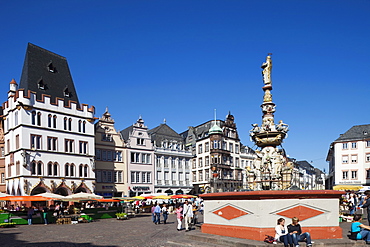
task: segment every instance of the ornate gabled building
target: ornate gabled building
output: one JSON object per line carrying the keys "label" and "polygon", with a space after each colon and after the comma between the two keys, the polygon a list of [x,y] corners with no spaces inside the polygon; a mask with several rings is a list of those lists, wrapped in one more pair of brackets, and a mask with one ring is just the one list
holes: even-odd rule
{"label": "ornate gabled building", "polygon": [[114,124],[115,122],[112,118],[107,108],[103,115],[95,125],[95,166],[96,182],[95,193],[107,197],[112,197],[114,196],[119,197],[127,195],[128,190],[127,181],[127,167],[124,161],[125,157],[122,156],[126,154],[124,147],[124,142],[121,136],[120,132],[116,131]]}
{"label": "ornate gabled building", "polygon": [[192,164],[192,181],[195,194],[202,193],[229,191],[237,191],[243,189],[243,180],[244,168],[241,164],[241,159],[245,165],[250,156],[246,156],[242,157],[241,151],[242,145],[238,136],[236,125],[234,121],[234,116],[229,113],[226,117],[225,121],[219,120],[210,121],[195,127],[189,127],[189,129],[181,134],[186,141],[186,145],[192,152],[194,157]]}
{"label": "ornate gabled building", "polygon": [[127,166],[126,168],[128,172],[127,176],[128,196],[137,196],[143,194],[149,194],[155,192],[154,186],[155,182],[154,173],[155,172],[153,163],[154,151],[153,145],[150,137],[148,133],[148,127],[144,125],[144,121],[140,116],[137,122],[125,129],[120,132],[123,139],[125,143],[125,154],[122,156],[126,158],[124,161]]}
{"label": "ornate gabled building", "polygon": [[185,149],[185,144],[182,137],[165,123],[164,123],[148,131],[154,147],[155,167],[155,172],[156,176],[155,183],[155,192],[159,193],[176,194],[186,194],[190,192],[192,188],[190,177],[191,173],[190,162],[193,156],[191,152]]}
{"label": "ornate gabled building", "polygon": [[66,58],[32,44],[28,44],[19,87],[15,80],[10,81],[10,88],[7,101],[3,103],[3,112],[5,141],[6,187],[7,193],[14,195],[33,195],[45,192],[51,192],[64,195],[80,192],[86,192],[90,193],[94,191],[93,183],[95,179],[94,168],[94,108],[84,104],[80,104],[69,69]]}
{"label": "ornate gabled building", "polygon": [[3,114],[3,110],[0,106],[0,192],[6,193],[5,172],[5,147],[4,134],[4,130],[3,126],[4,126]]}

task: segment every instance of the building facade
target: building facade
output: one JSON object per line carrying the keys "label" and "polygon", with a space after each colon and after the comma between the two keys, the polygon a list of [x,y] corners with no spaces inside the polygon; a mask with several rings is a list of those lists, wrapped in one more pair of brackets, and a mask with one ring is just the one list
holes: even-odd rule
{"label": "building facade", "polygon": [[124,147],[124,142],[119,131],[115,131],[114,122],[107,108],[106,111],[95,125],[95,166],[96,182],[95,193],[107,197],[119,197],[127,195],[128,191],[127,182],[127,165],[124,163],[125,157],[122,156],[126,154]]}
{"label": "building facade", "polygon": [[238,136],[236,125],[234,122],[234,116],[229,113],[226,117],[225,121],[218,120],[210,121],[195,127],[189,127],[189,129],[181,134],[186,142],[186,146],[193,152],[192,171],[192,180],[195,194],[202,193],[233,191],[243,190],[243,182],[244,166],[242,168],[241,159],[244,165],[250,157],[241,153],[242,145]]}
{"label": "building facade", "polygon": [[94,108],[79,102],[66,59],[63,57],[32,44],[28,44],[25,61],[19,86],[13,79],[10,83],[10,88],[7,101],[3,103],[4,132],[5,138],[6,192],[12,195],[33,195],[45,192],[51,192],[64,195],[80,192],[92,193],[94,189],[93,183],[95,179],[94,168]]}
{"label": "building facade", "polygon": [[370,185],[370,124],[366,125],[357,125],[352,127],[333,142],[331,144],[328,152],[327,159],[329,163],[329,173],[327,181],[329,189],[336,185]]}
{"label": "building facade", "polygon": [[185,144],[181,136],[166,124],[160,124],[160,125],[150,130],[149,133],[154,147],[155,167],[155,173],[156,177],[155,182],[155,193],[180,194],[186,194],[190,192],[192,188],[190,163],[193,156],[191,152],[185,149]]}
{"label": "building facade", "polygon": [[143,194],[150,194],[156,192],[154,187],[155,181],[154,172],[155,172],[153,160],[154,160],[154,149],[148,131],[148,127],[144,125],[144,120],[140,117],[135,124],[121,131],[121,136],[125,143],[125,154],[122,156],[126,159],[124,161],[127,166],[126,168],[128,172],[126,175],[127,179],[128,192],[129,196],[137,196]]}
{"label": "building facade", "polygon": [[2,108],[0,108],[0,149],[0,192],[4,193],[6,192],[5,173],[5,148],[4,133],[4,129],[3,127],[4,121],[2,116],[3,114]]}

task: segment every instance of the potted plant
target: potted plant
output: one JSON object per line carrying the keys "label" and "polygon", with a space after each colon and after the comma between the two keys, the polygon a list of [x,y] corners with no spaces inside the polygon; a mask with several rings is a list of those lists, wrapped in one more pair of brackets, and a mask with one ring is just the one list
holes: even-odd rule
{"label": "potted plant", "polygon": [[117,220],[118,219],[127,219],[127,213],[117,212],[119,213],[116,213]]}

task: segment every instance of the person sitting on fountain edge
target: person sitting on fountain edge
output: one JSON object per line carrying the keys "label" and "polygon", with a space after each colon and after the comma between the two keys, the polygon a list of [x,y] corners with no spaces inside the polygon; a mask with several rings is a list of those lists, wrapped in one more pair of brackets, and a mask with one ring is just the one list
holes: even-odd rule
{"label": "person sitting on fountain edge", "polygon": [[351,225],[351,233],[350,238],[354,240],[359,240],[364,239],[366,242],[366,244],[370,244],[370,227],[361,223],[362,218],[361,215],[354,215],[353,222]]}
{"label": "person sitting on fountain edge", "polygon": [[299,223],[299,219],[297,217],[293,217],[292,219],[292,223],[291,224],[287,226],[289,234],[292,236],[293,244],[294,242],[295,247],[299,247],[299,243],[297,242],[301,242],[306,241],[307,247],[312,246],[312,243],[310,233],[307,232],[303,233],[302,232],[301,227]]}

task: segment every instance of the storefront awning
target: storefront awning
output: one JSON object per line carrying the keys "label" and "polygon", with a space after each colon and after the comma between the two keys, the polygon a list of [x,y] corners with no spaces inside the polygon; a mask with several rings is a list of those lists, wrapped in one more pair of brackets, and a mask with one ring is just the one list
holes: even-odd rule
{"label": "storefront awning", "polygon": [[352,190],[356,191],[361,189],[364,187],[360,185],[335,185],[337,186],[333,186],[333,190]]}

